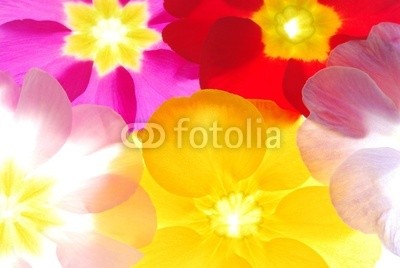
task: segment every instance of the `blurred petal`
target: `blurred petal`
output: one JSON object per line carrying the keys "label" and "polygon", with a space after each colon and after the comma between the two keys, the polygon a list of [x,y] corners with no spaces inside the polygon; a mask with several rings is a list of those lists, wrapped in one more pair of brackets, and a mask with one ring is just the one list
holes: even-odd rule
{"label": "blurred petal", "polygon": [[347,159],[337,170],[332,177],[331,188],[332,201],[340,216],[352,227],[367,232],[378,232],[385,245],[396,254],[400,255],[400,243],[398,230],[400,225],[400,201],[397,190],[399,185],[400,165],[400,152],[391,148],[376,148],[359,150]]}
{"label": "blurred petal", "polygon": [[306,120],[300,128],[298,132],[297,143],[304,161],[314,178],[324,183],[329,183],[331,176],[338,166],[350,155],[355,151],[362,147],[362,146],[365,141],[362,139],[356,139],[345,136],[340,133],[330,130],[325,126],[314,122],[310,120]]}
{"label": "blurred petal", "polygon": [[[17,104],[19,97],[20,93],[20,89],[16,84],[12,78],[6,73],[4,72],[0,72],[0,111],[11,112],[13,112]],[[0,123],[1,121],[1,114],[0,116]]]}
{"label": "blurred petal", "polygon": [[94,178],[81,182],[79,186],[76,186],[71,189],[68,194],[62,197],[58,205],[59,207],[74,213],[98,213],[112,208],[129,199],[129,198],[134,192],[137,186],[135,182],[126,178],[110,174],[108,174],[103,176]]}
{"label": "blurred petal", "polygon": [[64,43],[64,38],[70,31],[63,26],[53,22],[40,22],[28,20],[10,22],[0,26],[0,69],[5,70],[17,78],[17,83],[21,83],[26,72],[33,67],[43,67],[55,59],[62,55],[62,47]]}
{"label": "blurred petal", "polygon": [[400,117],[398,112],[393,102],[381,91],[373,80],[365,73],[357,69],[346,67],[330,67],[319,72],[307,81],[303,91],[304,103],[310,111],[309,119],[321,124],[332,130],[337,131],[347,136],[358,138],[365,137],[369,131],[379,132],[387,130],[399,121]]}
{"label": "blurred petal", "polygon": [[398,41],[400,38],[400,25],[389,23],[383,23],[373,27],[367,41],[354,41],[338,46],[331,54],[328,64],[331,65],[347,66],[359,69],[367,73],[377,84],[382,91],[393,101],[397,108],[400,108],[400,78],[398,74],[400,73],[400,47]]}
{"label": "blurred petal", "polygon": [[135,84],[128,71],[121,67],[104,77],[99,77],[99,74],[93,72],[88,87],[85,92],[74,101],[74,104],[88,104],[86,103],[102,105],[110,107],[120,114],[124,119],[128,123],[134,122],[136,110]]}
{"label": "blurred petal", "polygon": [[331,203],[328,187],[306,187],[293,192],[283,199],[277,208],[275,214],[276,222],[266,222],[266,227],[281,235],[284,235],[301,242],[314,249],[325,261],[329,267],[372,267],[380,256],[380,243],[376,236],[363,234],[352,229],[342,222]]}
{"label": "blurred petal", "polygon": [[[147,167],[156,181],[166,189],[171,192],[179,195],[199,197],[211,192],[213,188],[224,186],[217,182],[224,179],[235,181],[246,178],[253,173],[260,163],[265,152],[265,148],[261,143],[265,135],[256,130],[265,128],[260,113],[251,103],[237,96],[220,91],[203,90],[188,98],[182,98],[172,99],[166,102],[154,113],[149,122],[160,125],[165,133],[165,141],[156,149],[144,149],[143,154]],[[232,135],[226,135],[233,127],[236,134]],[[213,131],[209,130],[214,127],[221,129]]]}
{"label": "blurred petal", "polygon": [[130,267],[134,264],[141,258],[141,254],[131,247],[100,235],[93,234],[70,233],[67,238],[59,242],[58,245],[57,254],[63,267],[74,267],[97,268],[122,267]]}
{"label": "blurred petal", "polygon": [[157,223],[156,212],[150,199],[146,192],[141,188],[139,187],[129,199],[121,204],[109,210],[94,215],[94,219],[96,226],[96,230],[104,235],[132,246],[138,248],[145,246],[150,243],[156,230]]}
{"label": "blurred petal", "polygon": [[17,154],[21,161],[30,161],[23,164],[28,164],[36,165],[44,162],[56,153],[66,141],[70,133],[71,128],[72,116],[71,105],[61,85],[53,78],[47,74],[37,69],[32,69],[25,77],[25,79],[16,111],[16,118],[19,135],[24,134],[26,139],[18,141],[18,148],[21,147],[21,151],[17,150]]}
{"label": "blurred petal", "polygon": [[305,165],[302,160],[296,141],[297,131],[302,121],[297,121],[298,116],[293,112],[281,109],[274,102],[268,101],[252,101],[262,114],[265,120],[267,135],[267,149],[262,163],[253,176],[258,179],[260,188],[267,191],[273,191],[291,189],[298,186],[307,180],[310,175]]}
{"label": "blurred petal", "polygon": [[131,73],[135,84],[136,99],[141,100],[137,104],[136,122],[141,123],[145,123],[159,106],[164,102],[172,97],[185,96],[190,95],[199,89],[198,74],[198,67],[194,64],[188,62],[171,51],[163,50],[145,52],[141,71],[138,73]]}

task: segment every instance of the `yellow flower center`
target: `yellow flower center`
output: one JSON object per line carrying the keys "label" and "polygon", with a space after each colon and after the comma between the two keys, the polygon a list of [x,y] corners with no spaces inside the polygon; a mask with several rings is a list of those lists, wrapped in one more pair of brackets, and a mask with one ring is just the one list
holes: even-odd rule
{"label": "yellow flower center", "polygon": [[25,178],[24,174],[19,170],[10,162],[0,168],[0,256],[9,254],[15,252],[22,252],[32,254],[38,254],[40,252],[45,231],[52,227],[55,227],[61,224],[61,220],[56,211],[50,203],[53,184],[52,180],[40,178]]}
{"label": "yellow flower center", "polygon": [[290,58],[307,61],[314,61],[312,60],[325,61],[330,50],[329,40],[337,31],[341,25],[341,21],[337,13],[331,8],[321,5],[315,0],[308,1],[304,0],[289,0],[281,1],[275,0],[265,1],[264,6],[256,13],[253,15],[253,19],[262,29],[265,48],[264,53],[268,56],[273,58],[292,59]]}
{"label": "yellow flower center", "polygon": [[129,3],[122,7],[117,0],[94,0],[92,6],[84,3],[65,3],[65,11],[67,15],[67,23],[71,30],[71,34],[67,36],[64,48],[64,54],[82,60],[92,60],[96,69],[101,76],[105,75],[114,70],[119,66],[135,71],[140,71],[143,52],[162,39],[157,31],[150,29],[147,25],[149,18],[148,8],[146,2],[141,2]]}
{"label": "yellow flower center", "polygon": [[226,197],[221,198],[212,209],[205,212],[210,218],[211,227],[217,234],[232,238],[239,238],[255,234],[258,230],[262,219],[262,209],[257,204],[255,197],[251,195],[246,196],[242,193],[232,193]]}

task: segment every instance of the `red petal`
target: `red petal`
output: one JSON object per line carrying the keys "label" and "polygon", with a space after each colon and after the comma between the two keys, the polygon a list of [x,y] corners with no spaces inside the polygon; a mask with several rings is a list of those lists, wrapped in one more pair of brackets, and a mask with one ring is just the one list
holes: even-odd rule
{"label": "red petal", "polygon": [[204,52],[201,60],[200,73],[202,88],[209,88],[222,89],[229,92],[240,95],[246,98],[259,99],[269,99],[278,103],[281,107],[293,110],[293,108],[284,97],[282,89],[282,83],[287,61],[267,59],[263,53],[263,48],[261,30],[258,25],[248,19],[234,18],[230,17],[219,20],[212,28],[204,47]]}
{"label": "red petal", "polygon": [[373,1],[357,0],[352,1],[344,0],[320,0],[319,3],[333,7],[338,12],[342,19],[343,25],[340,31],[341,34],[346,34],[356,36],[366,36],[373,25],[386,21],[393,22],[400,22],[400,16],[398,15],[400,11],[400,2],[397,0]]}
{"label": "red petal", "polygon": [[308,79],[318,71],[324,68],[326,65],[318,62],[310,62],[308,63],[296,60],[289,60],[285,73],[283,81],[283,88],[284,94],[287,100],[302,114],[307,116],[309,113],[308,109],[305,106],[302,99],[302,90],[305,83]]}
{"label": "red petal", "polygon": [[196,1],[191,0],[190,3],[186,3],[186,1],[170,0],[165,2],[166,7],[170,13],[179,17],[185,15],[188,17],[170,24],[163,30],[163,39],[174,51],[190,61],[199,62],[202,46],[211,27],[214,22],[221,18],[230,16],[245,17],[249,17],[251,13],[259,8],[257,4],[260,0],[253,0],[244,4],[244,0],[204,0],[197,4]]}

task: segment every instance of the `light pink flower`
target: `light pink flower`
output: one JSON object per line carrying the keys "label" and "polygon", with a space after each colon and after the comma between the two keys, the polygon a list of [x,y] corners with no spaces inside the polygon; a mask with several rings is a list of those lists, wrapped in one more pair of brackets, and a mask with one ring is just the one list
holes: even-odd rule
{"label": "light pink flower", "polygon": [[[89,103],[109,106],[122,115],[128,123],[137,122],[141,123],[146,122],[148,118],[160,104],[171,97],[189,95],[198,89],[198,67],[188,62],[173,52],[162,42],[161,31],[172,19],[163,9],[163,0],[102,0],[36,0],[0,0],[0,70],[6,71],[15,76],[19,84],[26,71],[33,67],[41,68],[57,78],[66,91],[69,98],[74,104]],[[95,58],[101,54],[96,53],[98,45],[105,40],[110,43],[109,50],[103,50],[103,58],[108,56],[109,61],[116,61],[105,71],[99,72],[99,65]],[[93,41],[75,40],[82,47],[77,50],[66,49],[69,38],[81,34],[98,39],[93,50]],[[120,12],[129,6],[145,7],[142,15],[132,8],[128,17],[131,21],[120,23]],[[89,22],[91,15],[84,11],[80,13],[75,9],[68,14],[68,6],[82,7],[84,4],[89,11],[91,7],[99,14]],[[152,30],[154,39],[145,40],[143,44],[138,41],[143,34],[145,30]],[[117,54],[108,53],[120,44],[124,44],[120,59],[116,60]],[[120,6],[110,18],[107,13],[111,5]],[[134,53],[139,65],[134,68],[135,62],[128,57]],[[80,25],[89,31],[81,31]],[[90,50],[92,46],[92,51],[82,52],[86,48]],[[74,24],[73,19],[81,21]]]}
{"label": "light pink flower", "polygon": [[[9,76],[0,72],[0,253],[0,267],[129,267],[139,259],[141,254],[122,240],[111,239],[117,235],[103,226],[105,214],[124,203],[130,213],[137,213],[134,217],[121,215],[125,229],[117,230],[121,234],[131,234],[137,232],[138,240],[144,241],[143,233],[151,233],[155,228],[154,212],[147,196],[137,186],[141,169],[141,159],[140,154],[131,153],[132,166],[137,165],[137,174],[125,175],[112,166],[123,149],[120,140],[121,129],[126,125],[123,119],[109,108],[92,105],[79,105],[72,108],[66,94],[58,82],[47,74],[38,70],[32,70],[26,75],[21,91]],[[149,219],[145,226],[134,225],[135,217]]]}
{"label": "light pink flower", "polygon": [[303,90],[304,101],[311,113],[300,131],[298,141],[303,157],[315,178],[331,184],[331,198],[339,214],[350,226],[368,233],[377,233],[388,248],[400,256],[400,102],[400,25],[391,23],[382,23],[373,28],[367,40],[349,42],[336,48],[332,53],[328,62],[329,67],[319,72],[307,82]]}

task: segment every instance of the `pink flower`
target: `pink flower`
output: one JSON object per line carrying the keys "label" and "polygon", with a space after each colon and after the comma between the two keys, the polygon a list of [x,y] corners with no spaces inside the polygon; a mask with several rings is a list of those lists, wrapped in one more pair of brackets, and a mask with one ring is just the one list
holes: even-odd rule
{"label": "pink flower", "polygon": [[191,95],[198,87],[198,67],[173,53],[161,40],[161,30],[173,19],[163,10],[162,1],[156,0],[119,0],[54,0],[50,1],[44,0],[31,1],[25,0],[0,0],[0,70],[9,71],[20,83],[25,73],[32,67],[41,68],[56,77],[66,91],[69,98],[74,104],[89,103],[109,106],[122,115],[127,122],[145,122],[158,106],[167,99],[174,96]]}
{"label": "pink flower", "polygon": [[[92,105],[78,105],[73,108],[60,84],[53,78],[39,70],[31,70],[26,76],[21,90],[5,73],[0,73],[0,256],[0,267],[131,267],[142,255],[133,248],[150,242],[155,228],[155,212],[148,197],[138,186],[141,168],[141,158],[139,153],[131,152],[130,156],[131,166],[137,165],[136,173],[125,174],[118,159],[123,149],[120,139],[120,131],[126,124],[120,116],[108,108]],[[145,226],[137,225],[143,218],[147,219]]]}
{"label": "pink flower", "polygon": [[400,131],[400,25],[391,23],[383,23],[373,28],[367,40],[349,42],[336,48],[332,53],[328,61],[329,67],[319,72],[306,83],[303,93],[305,103],[311,113],[301,129],[298,140],[304,159],[315,178],[331,184],[331,197],[334,205],[344,221],[353,227],[368,233],[378,233],[385,245],[395,254],[400,255]]}

